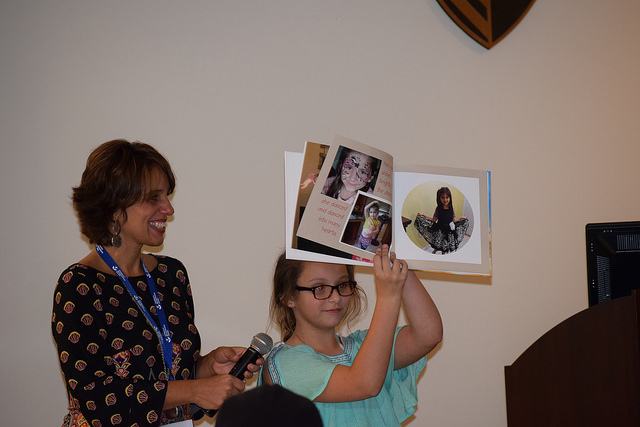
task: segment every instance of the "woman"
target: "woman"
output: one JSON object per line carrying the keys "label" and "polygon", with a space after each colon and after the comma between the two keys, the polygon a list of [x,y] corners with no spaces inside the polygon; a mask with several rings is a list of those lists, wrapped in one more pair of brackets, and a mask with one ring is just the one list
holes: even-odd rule
{"label": "woman", "polygon": [[[193,300],[187,272],[182,263],[174,258],[142,253],[143,246],[162,246],[168,219],[175,213],[169,198],[175,187],[175,177],[167,160],[150,145],[115,140],[102,144],[89,155],[80,186],[73,188],[73,204],[83,233],[96,248],[84,258],[68,268],[59,277],[54,296],[52,328],[69,397],[69,411],[63,426],[121,425],[125,426],[192,425],[190,404],[209,409],[218,409],[226,398],[241,393],[245,382],[227,374],[243,352],[243,347],[220,347],[204,356],[200,354],[201,341],[194,322]],[[252,363],[244,378],[250,378],[260,367]]]}

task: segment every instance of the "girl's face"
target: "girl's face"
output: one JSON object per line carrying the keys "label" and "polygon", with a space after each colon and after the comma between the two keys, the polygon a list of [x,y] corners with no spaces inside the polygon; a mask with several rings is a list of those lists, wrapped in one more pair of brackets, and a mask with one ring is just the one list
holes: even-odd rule
{"label": "girl's face", "polygon": [[378,211],[376,208],[373,207],[369,209],[369,216],[374,219],[376,219],[378,215],[379,212]]}
{"label": "girl's face", "polygon": [[[343,319],[350,302],[351,296],[340,296],[336,288],[328,299],[322,300],[315,299],[312,291],[297,291],[287,304],[293,311],[296,319],[296,328],[335,329]],[[321,285],[329,285],[334,286],[349,280],[348,272],[345,265],[328,263],[312,262],[304,262],[302,271],[296,285],[301,287],[310,288]]]}
{"label": "girl's face", "polygon": [[440,201],[443,207],[448,208],[450,203],[450,197],[447,193],[443,193],[440,197]]}
{"label": "girl's face", "polygon": [[156,168],[151,173],[148,188],[148,194],[144,195],[142,200],[127,208],[126,211],[126,221],[120,214],[118,219],[121,225],[121,230],[120,234],[123,244],[158,246],[162,245],[168,217],[174,214],[174,210],[169,199],[169,185],[167,177],[161,170]]}
{"label": "girl's face", "polygon": [[341,175],[341,181],[346,190],[353,192],[360,190],[373,179],[373,173],[371,165],[373,163],[370,156],[354,151],[348,152],[348,154],[342,164]]}

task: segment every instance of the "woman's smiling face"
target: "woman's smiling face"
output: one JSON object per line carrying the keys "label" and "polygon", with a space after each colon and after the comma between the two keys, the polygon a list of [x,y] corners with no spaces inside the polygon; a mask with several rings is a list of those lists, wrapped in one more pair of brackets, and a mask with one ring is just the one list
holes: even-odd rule
{"label": "woman's smiling face", "polygon": [[162,245],[168,217],[173,215],[174,210],[169,199],[169,183],[167,177],[159,168],[154,168],[150,174],[146,192],[141,200],[126,209],[126,220],[121,214],[116,218],[120,221],[121,229],[120,235],[122,239],[123,245],[135,245],[158,246]]}

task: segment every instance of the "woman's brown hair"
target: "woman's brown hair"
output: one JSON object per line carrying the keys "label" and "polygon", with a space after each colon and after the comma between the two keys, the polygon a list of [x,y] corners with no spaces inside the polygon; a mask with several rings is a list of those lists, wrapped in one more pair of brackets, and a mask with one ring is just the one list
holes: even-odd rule
{"label": "woman's brown hair", "polygon": [[118,139],[103,143],[89,155],[80,185],[73,188],[72,201],[79,220],[81,231],[92,244],[110,245],[111,233],[110,229],[115,213],[120,212],[126,215],[125,209],[145,198],[148,183],[153,170],[158,169],[166,175],[169,183],[169,194],[175,189],[175,177],[169,163],[158,151],[148,144]]}

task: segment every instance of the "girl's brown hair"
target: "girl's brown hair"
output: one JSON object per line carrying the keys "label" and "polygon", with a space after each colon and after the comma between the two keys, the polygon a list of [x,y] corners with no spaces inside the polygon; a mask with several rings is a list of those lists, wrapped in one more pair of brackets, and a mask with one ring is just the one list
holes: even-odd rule
{"label": "girl's brown hair", "polygon": [[[296,321],[293,309],[287,306],[287,302],[294,296],[296,292],[295,288],[298,284],[298,280],[304,268],[306,261],[287,259],[284,252],[279,257],[276,263],[273,280],[273,290],[270,305],[270,320],[277,325],[280,330],[282,342],[288,340],[295,331]],[[366,308],[366,295],[360,287],[356,285],[353,296],[350,301],[344,318],[347,325],[358,317],[362,310]],[[348,275],[350,281],[354,281],[354,273],[353,266],[349,265],[345,265]]]}

